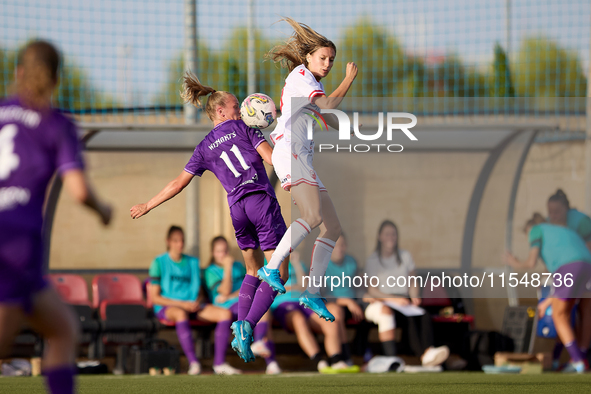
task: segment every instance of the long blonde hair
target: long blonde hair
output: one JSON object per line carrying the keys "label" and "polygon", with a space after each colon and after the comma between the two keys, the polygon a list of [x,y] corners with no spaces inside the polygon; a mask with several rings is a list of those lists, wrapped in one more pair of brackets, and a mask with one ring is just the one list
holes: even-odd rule
{"label": "long blonde hair", "polygon": [[50,42],[39,40],[31,42],[27,45],[18,53],[17,60],[17,67],[23,70],[21,77],[16,79],[15,89],[18,96],[28,105],[39,108],[50,106],[50,99],[54,89],[58,81],[58,74],[61,61],[61,57],[59,52]]}
{"label": "long blonde hair", "polygon": [[183,90],[180,95],[184,102],[190,103],[199,108],[203,108],[203,105],[200,99],[200,97],[211,94],[205,105],[205,111],[210,120],[214,121],[217,106],[224,106],[227,92],[221,91],[217,91],[210,87],[203,85],[199,80],[196,75],[188,71],[183,75]]}
{"label": "long blonde hair", "polygon": [[306,55],[312,54],[317,50],[321,48],[328,47],[332,48],[336,52],[336,47],[334,43],[325,37],[315,31],[305,24],[297,22],[290,18],[286,17],[279,20],[288,22],[293,28],[294,32],[290,38],[283,44],[276,46],[265,56],[275,62],[279,62],[283,68],[287,68],[291,72],[293,69],[302,64],[308,67]]}

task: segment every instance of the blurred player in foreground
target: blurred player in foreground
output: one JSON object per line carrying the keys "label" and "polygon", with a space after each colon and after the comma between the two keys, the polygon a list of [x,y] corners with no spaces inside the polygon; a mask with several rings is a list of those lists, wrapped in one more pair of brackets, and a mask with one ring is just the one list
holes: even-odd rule
{"label": "blurred player in foreground", "polygon": [[[195,149],[193,155],[179,176],[166,185],[164,189],[146,203],[136,205],[130,209],[132,218],[137,219],[178,194],[190,183],[194,176],[200,176],[207,170],[212,171],[227,192],[228,203],[238,245],[242,251],[247,271],[245,278],[240,289],[240,297],[238,303],[238,320],[231,325],[236,339],[232,343],[232,347],[247,362],[255,360],[250,347],[253,341],[253,329],[272,304],[277,292],[266,283],[261,283],[257,276],[257,271],[264,265],[264,253],[269,260],[285,232],[286,228],[274,190],[268,178],[263,162],[271,163],[272,148],[267,142],[260,130],[250,128],[241,120],[238,100],[233,94],[202,85],[194,74],[187,73],[184,77],[184,91],[182,96],[185,101],[201,108],[200,97],[210,95],[205,106],[205,112],[214,124],[214,128]],[[287,265],[282,276],[287,280]]]}
{"label": "blurred player in foreground", "polygon": [[8,353],[12,342],[24,321],[48,341],[43,360],[43,371],[49,391],[53,393],[74,393],[75,353],[78,335],[77,322],[69,308],[62,303],[56,291],[49,287],[43,276],[43,239],[42,235],[43,205],[48,184],[56,170],[65,187],[74,200],[89,207],[98,214],[102,223],[107,225],[111,218],[111,208],[98,200],[87,182],[83,170],[83,164],[75,125],[58,111],[51,107],[51,97],[58,83],[60,56],[54,45],[44,41],[33,41],[19,53],[16,71],[15,95],[0,104],[0,357]]}
{"label": "blurred player in foreground", "polygon": [[[571,370],[582,373],[589,369],[581,349],[588,349],[591,341],[591,298],[591,255],[582,238],[574,231],[568,228],[547,223],[540,213],[535,213],[525,226],[525,232],[529,235],[530,251],[526,261],[521,261],[508,252],[503,256],[506,263],[517,269],[524,268],[532,269],[536,264],[538,257],[541,257],[548,270],[553,274],[552,307],[554,325],[560,339],[565,346],[571,358]],[[577,300],[579,298],[579,310],[581,315],[582,335],[578,344],[571,323],[571,314]]]}
{"label": "blurred player in foreground", "polygon": [[[316,113],[321,109],[333,109],[338,107],[357,75],[357,67],[354,62],[346,65],[346,76],[338,88],[328,98],[320,80],[328,75],[332,68],[336,54],[336,47],[333,42],[308,27],[289,18],[284,18],[294,28],[294,34],[287,42],[272,49],[268,56],[275,61],[280,63],[290,71],[281,94],[281,115],[271,136],[275,145],[272,157],[274,167],[283,188],[290,192],[300,211],[301,217],[291,224],[265,269],[259,271],[259,276],[282,294],[286,290],[279,280],[277,271],[282,262],[304,239],[315,227],[320,227],[320,233],[314,245],[310,273],[311,279],[310,284],[300,297],[299,302],[326,320],[334,321],[335,317],[328,311],[323,300],[320,296],[320,286],[336,242],[341,232],[340,224],[330,196],[313,167],[314,140],[308,140],[306,114]],[[323,116],[330,125],[338,129],[338,119],[331,113]],[[292,108],[299,103],[291,98],[306,98],[307,104]]]}

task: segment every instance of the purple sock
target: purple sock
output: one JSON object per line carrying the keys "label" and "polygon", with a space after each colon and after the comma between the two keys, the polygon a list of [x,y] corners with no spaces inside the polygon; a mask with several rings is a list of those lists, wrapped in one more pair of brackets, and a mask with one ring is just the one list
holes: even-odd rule
{"label": "purple sock", "polygon": [[564,348],[564,345],[560,342],[556,342],[555,346],[553,350],[553,360],[559,360],[562,352]]}
{"label": "purple sock", "polygon": [[256,326],[254,330],[254,341],[262,340],[267,334],[268,330],[268,323],[266,322],[259,322]]}
{"label": "purple sock", "polygon": [[250,310],[248,314],[244,320],[250,323],[251,327],[256,327],[257,324],[270,307],[274,300],[277,294],[277,291],[274,291],[267,283],[263,281],[258,288],[256,293]]}
{"label": "purple sock", "polygon": [[176,323],[176,332],[181,346],[185,355],[190,363],[198,361],[195,352],[190,325],[189,321],[182,321]]}
{"label": "purple sock", "polygon": [[246,275],[241,286],[239,294],[238,307],[238,320],[244,320],[248,314],[250,310],[256,291],[260,284],[261,280],[254,276]]}
{"label": "purple sock", "polygon": [[228,341],[231,333],[230,327],[233,321],[230,320],[223,320],[225,321],[218,322],[215,331],[214,357],[214,361],[213,365],[215,366],[223,364],[225,362],[225,358],[228,345]]}
{"label": "purple sock", "polygon": [[270,356],[266,358],[265,359],[266,364],[268,364],[276,360],[276,358],[275,345],[273,341],[270,340],[265,343],[267,347],[270,351]]}
{"label": "purple sock", "polygon": [[565,348],[566,348],[571,358],[572,362],[580,362],[583,360],[583,356],[575,340],[570,342],[571,343],[565,344]]}
{"label": "purple sock", "polygon": [[70,365],[64,366],[58,367],[44,371],[46,382],[48,388],[50,393],[55,394],[74,394],[74,367]]}

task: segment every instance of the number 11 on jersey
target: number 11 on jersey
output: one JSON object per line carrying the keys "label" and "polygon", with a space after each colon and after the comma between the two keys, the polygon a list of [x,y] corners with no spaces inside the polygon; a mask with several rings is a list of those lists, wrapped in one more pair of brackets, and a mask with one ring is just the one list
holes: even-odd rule
{"label": "number 11 on jersey", "polygon": [[[239,162],[242,167],[242,169],[246,171],[251,167],[247,164],[238,147],[234,144],[231,148],[230,151],[235,155]],[[230,160],[228,153],[224,151],[220,156],[220,157],[225,163],[230,170],[234,175],[236,177],[240,177],[240,174]]]}

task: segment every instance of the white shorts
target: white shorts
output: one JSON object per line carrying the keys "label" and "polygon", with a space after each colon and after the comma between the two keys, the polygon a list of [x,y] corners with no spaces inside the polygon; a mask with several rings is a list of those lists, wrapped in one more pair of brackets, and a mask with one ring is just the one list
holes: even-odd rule
{"label": "white shorts", "polygon": [[314,142],[311,141],[309,147],[298,143],[290,143],[279,141],[273,149],[272,160],[275,171],[280,181],[283,189],[288,190],[292,187],[304,183],[313,186],[317,186],[321,192],[327,190],[321,181],[313,167]]}

